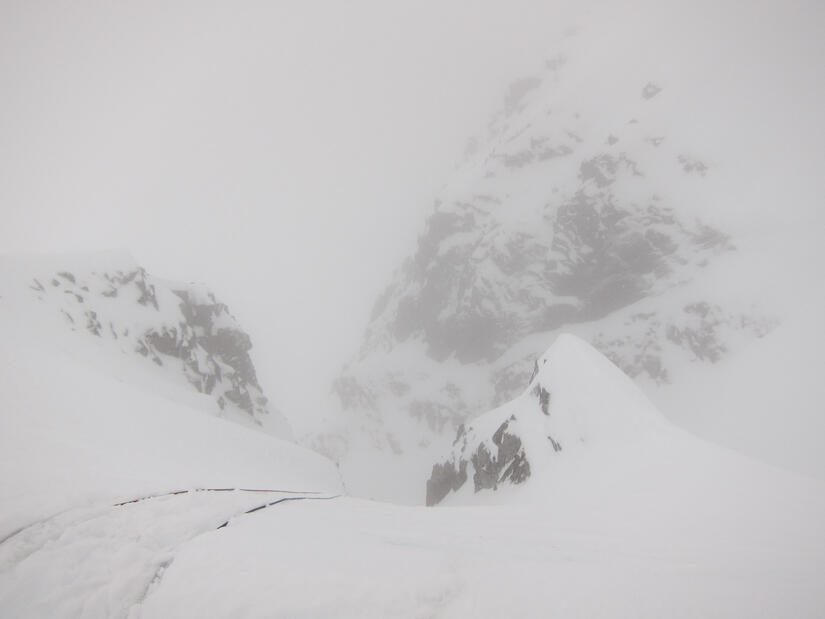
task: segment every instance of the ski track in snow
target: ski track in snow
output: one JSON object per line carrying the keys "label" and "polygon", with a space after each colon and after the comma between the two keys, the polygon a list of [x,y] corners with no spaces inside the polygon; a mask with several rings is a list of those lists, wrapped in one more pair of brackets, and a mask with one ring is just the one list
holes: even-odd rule
{"label": "ski track in snow", "polygon": [[71,509],[35,523],[12,534],[0,545],[0,616],[21,618],[32,617],[136,618],[140,616],[140,605],[161,581],[164,573],[174,561],[176,549],[199,536],[225,526],[240,517],[287,500],[331,499],[336,497],[294,496],[288,491],[265,491],[290,495],[261,505],[260,491],[238,490],[204,491],[191,490],[141,498],[115,505]]}

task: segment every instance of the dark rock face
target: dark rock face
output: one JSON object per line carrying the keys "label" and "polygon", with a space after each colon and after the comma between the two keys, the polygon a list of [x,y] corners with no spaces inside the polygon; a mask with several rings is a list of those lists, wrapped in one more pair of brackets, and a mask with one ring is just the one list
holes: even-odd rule
{"label": "dark rock face", "polygon": [[472,457],[475,472],[474,477],[474,486],[476,492],[483,489],[496,489],[499,483],[507,481],[517,484],[524,482],[530,475],[530,466],[523,451],[521,439],[517,436],[507,432],[510,422],[516,420],[513,416],[499,427],[493,435],[492,440],[497,449],[497,454],[491,454],[482,443]]}
{"label": "dark rock face", "polygon": [[427,482],[426,493],[426,506],[432,506],[440,502],[448,495],[450,491],[456,491],[467,481],[467,476],[466,469],[467,465],[466,461],[462,461],[457,469],[449,462],[434,465],[432,473],[430,478]]}
{"label": "dark rock face", "polygon": [[[245,332],[235,328],[217,327],[216,323],[222,318],[229,315],[227,306],[218,302],[210,292],[206,301],[197,302],[187,290],[173,290],[181,300],[179,307],[186,322],[181,323],[181,333],[191,331],[192,337],[175,339],[167,344],[168,354],[182,359],[197,379],[193,383],[200,391],[211,393],[217,380],[224,377],[231,386],[221,395],[249,413],[254,414],[258,408],[264,407],[267,401],[261,391],[249,353],[252,347],[251,340]],[[208,368],[204,371],[193,352],[198,346],[207,354]],[[229,370],[221,370],[220,365],[228,366]],[[157,338],[157,334],[153,333],[146,336]]]}
{"label": "dark rock face", "polygon": [[495,491],[501,483],[521,484],[529,478],[531,473],[530,465],[523,448],[521,439],[515,434],[507,431],[511,423],[516,420],[513,416],[499,426],[491,438],[496,451],[491,452],[483,441],[478,443],[474,448],[468,444],[465,428],[461,426],[455,443],[464,440],[460,447],[460,455],[454,455],[450,460],[434,465],[427,487],[426,504],[431,506],[441,502],[450,492],[459,490],[468,479],[467,469],[468,463],[472,464],[474,492],[491,489]]}
{"label": "dark rock face", "polygon": [[541,384],[537,383],[536,384],[532,392],[534,396],[538,399],[541,409],[544,414],[550,416],[549,408],[551,395],[549,391],[544,388]]}
{"label": "dark rock face", "polygon": [[[144,269],[137,267],[127,271],[82,274],[65,271],[58,272],[51,282],[56,292],[62,291],[60,310],[71,328],[82,324],[91,335],[118,341],[123,350],[129,348],[159,366],[179,364],[185,378],[198,392],[213,395],[221,410],[231,403],[257,420],[269,412],[249,352],[252,347],[250,338],[238,325],[225,304],[218,302],[212,293],[196,286],[170,287],[148,275]],[[30,287],[42,300],[49,291],[35,278]],[[132,316],[140,316],[133,325]]]}
{"label": "dark rock face", "polygon": [[646,296],[654,284],[668,278],[675,267],[687,262],[687,256],[698,251],[718,252],[733,248],[726,235],[701,224],[681,223],[671,209],[656,202],[654,195],[648,205],[624,204],[615,187],[625,179],[643,175],[629,155],[604,153],[580,162],[579,187],[567,200],[546,206],[543,213],[544,227],[531,234],[510,232],[496,221],[494,208],[507,208],[497,204],[492,207],[482,200],[443,207],[431,215],[414,256],[404,266],[397,281],[383,294],[372,315],[394,342],[420,336],[432,358],[439,361],[453,355],[463,363],[492,360],[528,333],[555,329],[567,324],[599,319]]}
{"label": "dark rock face", "polygon": [[[678,250],[694,244],[670,209],[651,204],[641,210],[617,207],[618,200],[609,188],[617,181],[617,172],[622,166],[627,174],[639,174],[634,163],[624,155],[617,157],[602,155],[581,164],[580,179],[594,181],[575,193],[571,199],[560,206],[553,216],[552,249],[563,257],[560,268],[546,275],[557,295],[578,297],[580,303],[577,310],[561,318],[565,322],[598,319],[619,308],[633,303],[646,295],[653,281],[667,277],[671,270],[671,262],[679,262]],[[712,247],[724,248],[728,239],[721,234]],[[556,328],[559,324],[540,325],[546,328]]]}

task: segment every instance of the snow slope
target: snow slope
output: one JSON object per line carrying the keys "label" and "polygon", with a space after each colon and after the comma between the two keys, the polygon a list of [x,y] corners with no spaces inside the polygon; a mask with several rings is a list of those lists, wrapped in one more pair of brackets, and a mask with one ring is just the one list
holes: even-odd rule
{"label": "snow slope", "polygon": [[825,460],[822,456],[821,437],[825,435],[825,416],[822,411],[825,400],[825,357],[822,353],[822,339],[818,336],[822,319],[821,309],[825,304],[820,300],[803,300],[795,313],[789,316],[774,330],[763,338],[752,342],[739,354],[723,360],[711,367],[698,368],[692,375],[689,383],[677,383],[653,392],[651,396],[661,410],[673,411],[672,418],[683,427],[699,435],[775,465],[825,479]]}
{"label": "snow slope", "polygon": [[[670,426],[611,364],[574,337],[561,339],[536,381],[553,390],[549,405],[566,425],[550,428],[565,443],[562,453],[547,452],[548,473],[513,491],[457,494],[447,500],[504,503],[481,506],[404,507],[344,497],[333,464],[317,455],[256,430],[205,413],[196,404],[212,404],[208,395],[194,393],[188,405],[121,380],[51,340],[38,340],[2,320],[3,351],[0,390],[4,395],[0,433],[0,617],[94,618],[451,617],[693,617],[820,617],[825,607],[820,575],[825,567],[825,488],[821,482],[761,465],[702,442]],[[122,501],[178,489],[199,487],[266,488],[285,492],[187,492],[115,505]],[[540,398],[529,412],[544,422]],[[549,442],[541,431],[534,452]],[[574,447],[581,435],[587,445]]]}
{"label": "snow slope", "polygon": [[[0,507],[0,540],[23,527],[68,509],[104,505],[145,495],[196,487],[238,487],[320,491],[341,488],[335,467],[322,457],[269,434],[243,409],[223,419],[212,394],[195,390],[170,357],[160,366],[134,354],[130,337],[107,339],[71,329],[48,294],[20,286],[45,265],[43,260],[4,258],[0,299],[0,337],[4,343],[0,360]],[[157,326],[156,310],[133,305],[123,290],[117,298],[108,298],[107,316],[121,328],[126,324],[132,332]],[[81,281],[77,262],[89,263],[89,256],[57,258],[62,268],[72,265],[77,283]],[[99,269],[102,260],[113,270],[122,267],[108,254],[93,257]],[[162,306],[167,292],[155,280],[153,288]],[[94,292],[83,291],[86,307],[94,301]],[[48,273],[56,259],[47,259]],[[59,293],[59,301],[74,295]]]}
{"label": "snow slope", "polygon": [[4,394],[0,429],[0,539],[33,522],[73,507],[112,503],[154,493],[197,487],[238,487],[307,490],[339,489],[336,469],[326,459],[286,441],[205,413],[208,397],[202,396],[203,408],[188,407],[115,380],[75,361],[71,356],[17,340],[5,324],[2,331],[6,347],[1,361],[0,390]]}
{"label": "snow slope", "polygon": [[204,535],[185,545],[143,605],[140,617],[334,617],[381,618],[544,617],[727,618],[821,616],[825,606],[820,580],[824,554],[821,519],[825,514],[821,485],[716,453],[687,462],[675,457],[662,461],[605,471],[584,470],[569,479],[564,492],[544,505],[441,508],[403,507],[351,499],[312,503],[298,502],[239,520],[235,525]]}
{"label": "snow slope", "polygon": [[759,464],[679,433],[655,432],[661,441],[637,440],[566,453],[543,483],[528,494],[491,493],[500,506],[406,507],[345,497],[285,502],[244,514],[263,499],[239,493],[201,493],[157,498],[117,507],[105,505],[73,510],[31,528],[0,545],[0,614],[13,617],[248,618],[340,617],[345,618],[501,617],[684,618],[822,617],[825,605],[820,576],[825,565],[825,486],[820,482]]}
{"label": "snow slope", "polygon": [[[277,436],[291,439],[291,429],[279,412],[271,409],[259,383],[250,353],[251,340],[224,305],[204,285],[164,280],[149,274],[127,253],[110,251],[56,255],[0,256],[0,311],[35,340],[51,340],[57,345],[65,342],[70,351],[104,370],[133,382],[138,380],[154,391],[161,390],[172,398],[183,389],[213,396],[213,413],[232,418],[239,422],[260,427]],[[77,338],[66,338],[68,330],[76,334]]]}
{"label": "snow slope", "polygon": [[153,498],[120,506],[105,504],[71,509],[28,528],[0,545],[0,613],[5,617],[92,617],[104,619],[131,616],[175,558],[176,549],[191,539],[214,530],[223,522],[277,497],[294,496],[285,494],[235,491],[231,492],[198,492]]}

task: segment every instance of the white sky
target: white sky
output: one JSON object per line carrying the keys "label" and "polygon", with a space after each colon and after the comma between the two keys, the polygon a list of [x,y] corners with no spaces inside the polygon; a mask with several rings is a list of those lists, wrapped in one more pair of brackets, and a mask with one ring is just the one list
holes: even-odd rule
{"label": "white sky", "polygon": [[[373,301],[400,260],[410,251],[440,184],[447,180],[467,138],[484,125],[507,83],[535,68],[555,50],[560,34],[592,17],[601,4],[621,14],[623,3],[591,3],[593,8],[578,8],[578,2],[69,2],[0,1],[0,251],[130,248],[137,260],[158,277],[206,281],[253,335],[254,355],[264,387],[275,402],[296,403],[303,389],[327,390],[334,370],[356,347]],[[781,47],[787,42],[796,46],[788,58],[807,55],[800,72],[818,84],[821,13],[816,2],[787,2],[788,23],[755,25],[760,12],[744,8],[744,19],[752,34],[779,32]],[[727,16],[754,3],[729,3]],[[682,3],[682,12],[707,10],[694,3]]]}

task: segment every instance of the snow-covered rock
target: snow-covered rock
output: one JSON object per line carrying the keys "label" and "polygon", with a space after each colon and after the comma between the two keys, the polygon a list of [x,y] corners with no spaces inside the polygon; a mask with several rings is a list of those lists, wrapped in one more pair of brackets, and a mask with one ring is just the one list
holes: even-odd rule
{"label": "snow-covered rock", "polygon": [[495,490],[504,485],[521,485],[552,473],[553,462],[567,452],[597,447],[599,443],[625,444],[636,435],[663,430],[665,421],[637,386],[604,356],[581,339],[565,333],[535,363],[532,377],[526,390],[514,400],[473,420],[467,425],[460,426],[449,456],[443,461],[434,465],[427,487],[427,505],[434,505],[450,494],[471,486],[473,492]]}
{"label": "snow-covered rock", "polygon": [[250,353],[252,341],[223,303],[207,288],[200,284],[167,281],[149,274],[126,253],[105,252],[94,254],[25,258],[2,257],[3,291],[0,307],[4,305],[37,333],[48,336],[58,320],[64,328],[99,340],[102,355],[113,353],[141,358],[147,367],[155,367],[157,375],[183,388],[206,394],[213,400],[216,413],[260,426],[279,436],[291,438],[291,429],[279,412],[271,409],[260,385]]}
{"label": "snow-covered rock", "polygon": [[369,447],[389,452],[418,454],[438,444],[470,418],[514,398],[525,385],[534,360],[561,331],[572,332],[591,343],[650,393],[687,375],[686,368],[716,362],[774,328],[777,320],[748,295],[721,285],[718,271],[737,261],[737,243],[712,216],[713,175],[723,175],[701,151],[678,102],[669,98],[667,87],[651,75],[636,83],[610,83],[610,96],[591,97],[601,86],[582,77],[586,61],[560,54],[535,75],[513,83],[483,136],[472,140],[466,157],[441,192],[414,249],[376,303],[360,349],[335,381],[332,390],[346,420],[337,440],[330,431],[316,439],[318,447],[343,460],[347,451]]}

